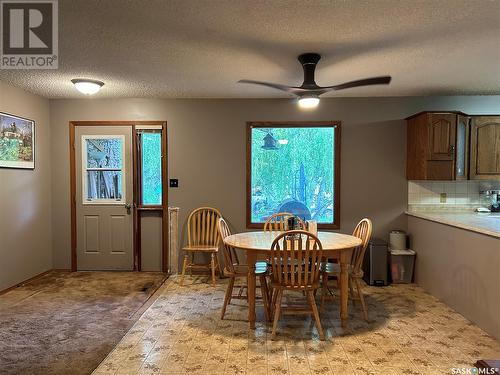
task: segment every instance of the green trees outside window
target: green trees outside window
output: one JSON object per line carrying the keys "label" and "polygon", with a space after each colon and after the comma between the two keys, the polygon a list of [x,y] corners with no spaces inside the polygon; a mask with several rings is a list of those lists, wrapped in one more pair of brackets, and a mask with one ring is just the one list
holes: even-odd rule
{"label": "green trees outside window", "polygon": [[282,125],[274,127],[253,126],[249,124],[250,146],[249,164],[250,168],[250,195],[249,199],[251,224],[263,223],[271,215],[277,212],[289,212],[307,220],[315,220],[320,224],[336,224],[336,194],[335,190],[336,150],[337,125],[317,126],[311,125]]}
{"label": "green trees outside window", "polygon": [[140,136],[141,144],[141,158],[142,162],[141,169],[141,173],[142,205],[162,205],[162,180],[161,165],[162,161],[161,154],[161,132],[142,132]]}

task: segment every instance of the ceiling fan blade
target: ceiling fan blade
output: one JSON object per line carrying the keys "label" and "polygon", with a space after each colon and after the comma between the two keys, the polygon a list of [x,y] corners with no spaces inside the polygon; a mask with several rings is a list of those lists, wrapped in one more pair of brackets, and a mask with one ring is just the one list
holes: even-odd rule
{"label": "ceiling fan blade", "polygon": [[247,80],[243,79],[245,80],[239,80],[238,83],[254,84],[257,85],[265,86],[283,91],[297,95],[307,91],[307,90],[299,88],[300,87],[295,87],[279,84],[274,83],[266,82],[251,80]]}
{"label": "ceiling fan blade", "polygon": [[383,84],[388,84],[392,81],[390,76],[382,76],[380,77],[375,77],[348,82],[333,86],[321,87],[321,89],[329,89],[326,91],[336,90],[340,90],[357,87],[363,86]]}

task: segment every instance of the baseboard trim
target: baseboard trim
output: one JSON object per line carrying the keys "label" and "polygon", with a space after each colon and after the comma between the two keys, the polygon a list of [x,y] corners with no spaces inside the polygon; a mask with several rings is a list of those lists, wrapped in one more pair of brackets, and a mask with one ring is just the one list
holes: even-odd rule
{"label": "baseboard trim", "polygon": [[2,295],[8,292],[33,281],[44,276],[45,275],[53,271],[70,271],[68,270],[50,269],[48,270],[43,272],[25,280],[14,285],[3,290],[0,290],[0,295]]}

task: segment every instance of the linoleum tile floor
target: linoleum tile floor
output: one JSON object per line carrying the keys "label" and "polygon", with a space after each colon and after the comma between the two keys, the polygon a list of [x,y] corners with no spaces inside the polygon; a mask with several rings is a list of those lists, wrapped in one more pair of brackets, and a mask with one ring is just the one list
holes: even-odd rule
{"label": "linoleum tile floor", "polygon": [[[229,304],[224,321],[219,318],[227,280],[219,280],[216,287],[209,286],[202,277],[186,278],[185,285],[180,287],[176,277],[171,277],[162,287],[160,296],[138,321],[94,372],[95,375],[112,374],[256,374],[349,374],[419,375],[452,374],[455,369],[470,369],[478,359],[500,358],[500,343],[462,316],[415,285],[394,285],[386,287],[365,287],[364,291],[369,305],[370,323],[362,319],[360,306],[349,304],[350,320],[349,329],[341,329],[337,301],[329,301],[321,316],[327,340],[320,341],[314,324],[309,316],[284,315],[280,322],[277,339],[271,340],[271,326],[265,323],[261,305],[257,304],[257,325],[255,330],[248,329],[246,300],[237,300]],[[303,297],[299,294],[288,298],[293,302]]]}

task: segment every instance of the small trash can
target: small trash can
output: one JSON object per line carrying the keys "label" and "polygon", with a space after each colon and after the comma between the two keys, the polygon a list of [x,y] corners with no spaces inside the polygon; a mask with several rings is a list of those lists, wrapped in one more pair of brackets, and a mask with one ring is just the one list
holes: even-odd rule
{"label": "small trash can", "polygon": [[388,275],[388,243],[378,238],[372,238],[369,243],[363,262],[363,278],[368,285],[375,286],[387,286],[389,278]]}
{"label": "small trash can", "polygon": [[415,259],[415,251],[407,249],[409,250],[390,250],[390,264],[392,283],[411,283],[413,280],[413,274]]}

